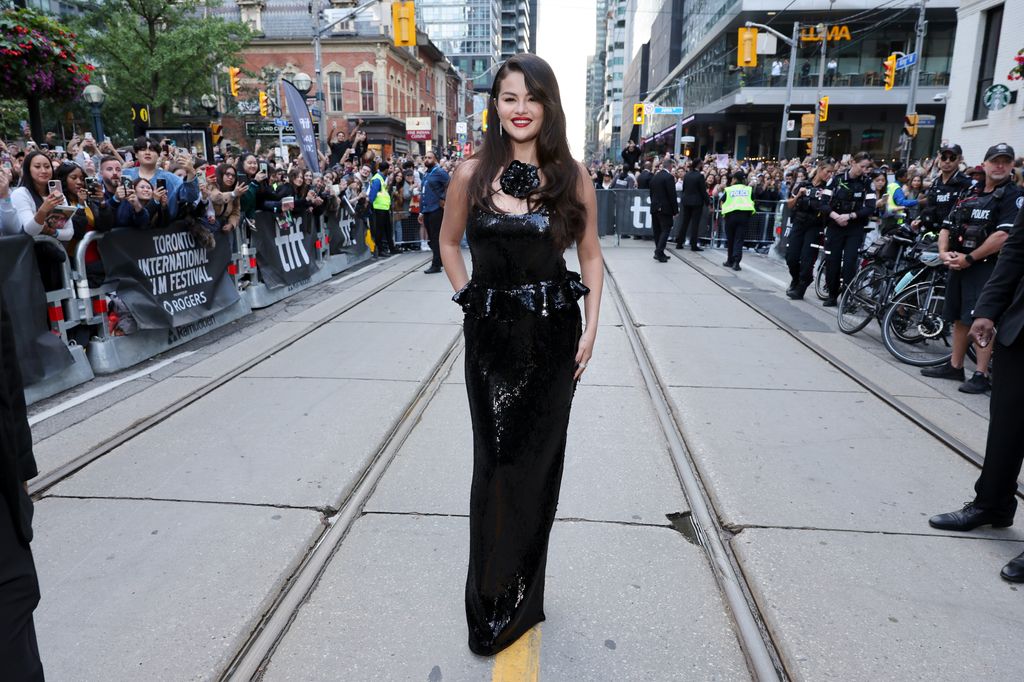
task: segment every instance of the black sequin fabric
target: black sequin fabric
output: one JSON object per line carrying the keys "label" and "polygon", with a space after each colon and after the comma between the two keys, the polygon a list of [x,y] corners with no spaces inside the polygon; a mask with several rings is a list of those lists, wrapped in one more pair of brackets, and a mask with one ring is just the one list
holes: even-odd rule
{"label": "black sequin fabric", "polygon": [[502,191],[507,195],[521,199],[526,197],[532,191],[539,187],[540,180],[537,166],[513,160],[501,175],[500,184]]}
{"label": "black sequin fabric", "polygon": [[474,459],[470,506],[470,553],[465,597],[470,649],[480,655],[496,655],[544,618],[543,599],[548,540],[558,502],[570,410],[575,388],[575,356],[583,325],[578,301],[587,291],[576,273],[568,272],[561,252],[551,240],[548,216],[541,213],[514,215],[473,212],[466,228],[473,262],[472,281],[453,298],[466,312],[464,324],[466,383],[473,429]]}

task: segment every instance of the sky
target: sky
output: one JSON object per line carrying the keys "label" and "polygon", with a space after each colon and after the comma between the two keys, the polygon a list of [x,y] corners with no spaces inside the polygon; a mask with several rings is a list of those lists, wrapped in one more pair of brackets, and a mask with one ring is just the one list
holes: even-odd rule
{"label": "sky", "polygon": [[538,15],[537,54],[550,63],[558,78],[560,93],[567,120],[567,131],[570,147],[575,158],[582,160],[584,147],[586,83],[586,59],[594,52],[596,0],[539,0]]}

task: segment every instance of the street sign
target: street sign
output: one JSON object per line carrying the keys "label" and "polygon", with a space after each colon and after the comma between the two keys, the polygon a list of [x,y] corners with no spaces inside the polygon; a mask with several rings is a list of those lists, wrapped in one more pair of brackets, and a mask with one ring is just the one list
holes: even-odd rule
{"label": "street sign", "polygon": [[666,115],[679,116],[683,115],[684,107],[675,107],[655,106],[653,113],[655,115]]}
{"label": "street sign", "polygon": [[823,131],[819,131],[818,134],[816,148],[816,154],[820,156],[820,155],[824,155],[826,146],[826,133]]}
{"label": "street sign", "polygon": [[285,128],[290,127],[290,123],[286,119],[280,118],[274,118],[274,125],[278,127]]}
{"label": "street sign", "polygon": [[795,130],[795,126],[796,122],[795,119],[788,119],[786,127],[787,131],[791,132]]}
{"label": "street sign", "polygon": [[913,52],[897,58],[896,63],[896,70],[901,70],[907,68],[916,64],[918,60],[918,56],[916,52]]}
{"label": "street sign", "polygon": [[463,132],[461,133],[457,133],[458,139],[458,144],[461,146],[466,144],[467,140],[467,133]]}
{"label": "street sign", "polygon": [[283,135],[281,138],[281,142],[285,144],[295,144],[297,139],[295,135]]}
{"label": "street sign", "polygon": [[644,103],[644,115],[651,115],[654,113],[655,105],[652,103]]}
{"label": "street sign", "polygon": [[1011,92],[1007,86],[1000,84],[995,84],[986,89],[983,100],[986,108],[991,111],[997,111],[1006,107],[1011,102]]}
{"label": "street sign", "polygon": [[310,108],[310,111],[311,115],[317,117],[321,115],[321,114],[320,110],[316,107],[315,106]]}
{"label": "street sign", "polygon": [[466,135],[468,132],[468,126],[467,121],[458,121],[456,123],[455,130],[457,135]]}
{"label": "street sign", "polygon": [[407,140],[424,141],[431,139],[432,125],[431,117],[406,117],[406,134],[405,136]]}
{"label": "street sign", "polygon": [[285,135],[294,135],[295,131],[294,127],[290,125],[283,126],[283,128],[270,121],[245,122],[246,137],[277,137],[279,129]]}
{"label": "street sign", "polygon": [[920,114],[918,117],[918,128],[934,128],[936,125],[936,116],[924,114]]}

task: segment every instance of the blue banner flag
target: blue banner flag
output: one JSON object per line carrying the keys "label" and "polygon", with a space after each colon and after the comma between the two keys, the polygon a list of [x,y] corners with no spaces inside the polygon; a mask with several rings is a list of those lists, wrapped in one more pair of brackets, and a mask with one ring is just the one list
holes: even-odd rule
{"label": "blue banner flag", "polygon": [[304,97],[291,82],[283,79],[282,84],[284,96],[290,116],[294,123],[296,139],[300,147],[302,156],[309,170],[316,174],[320,174],[320,167],[312,119]]}

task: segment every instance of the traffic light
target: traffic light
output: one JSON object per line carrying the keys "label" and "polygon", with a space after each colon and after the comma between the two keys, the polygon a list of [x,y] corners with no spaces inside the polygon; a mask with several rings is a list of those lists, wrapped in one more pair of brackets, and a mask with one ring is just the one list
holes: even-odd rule
{"label": "traffic light", "polygon": [[918,126],[919,116],[915,113],[905,115],[903,131],[904,135],[910,138],[916,137],[918,133]]}
{"label": "traffic light", "polygon": [[222,124],[216,123],[210,123],[211,141],[214,146],[218,145],[223,138],[223,128]]}
{"label": "traffic light", "polygon": [[818,106],[818,122],[826,122],[828,117],[829,97],[827,96],[822,96],[819,101]]}
{"label": "traffic light", "polygon": [[895,54],[890,54],[884,62],[884,86],[885,90],[891,90],[894,86],[896,74],[896,64],[897,58]]}
{"label": "traffic light", "polygon": [[262,90],[258,92],[259,100],[259,111],[261,116],[265,117],[269,116],[269,109],[268,96],[266,92]]}
{"label": "traffic light", "polygon": [[809,113],[801,115],[801,125],[800,136],[803,138],[813,138],[814,134],[814,114]]}
{"label": "traffic light", "polygon": [[814,141],[810,141],[806,143],[806,154],[804,155],[813,157],[815,154],[815,146]]}
{"label": "traffic light", "polygon": [[415,10],[413,1],[396,2],[392,2],[392,11],[394,44],[397,46],[416,46]]}
{"label": "traffic light", "polygon": [[228,67],[229,87],[230,94],[234,97],[238,97],[239,93],[239,77],[241,69],[237,67]]}
{"label": "traffic light", "polygon": [[757,67],[757,42],[758,28],[738,28],[737,63],[738,67]]}
{"label": "traffic light", "polygon": [[644,122],[645,107],[643,103],[635,103],[633,106],[633,121],[634,125],[642,125]]}
{"label": "traffic light", "polygon": [[481,127],[483,132],[487,132],[488,128],[488,109],[483,109],[481,116]]}

